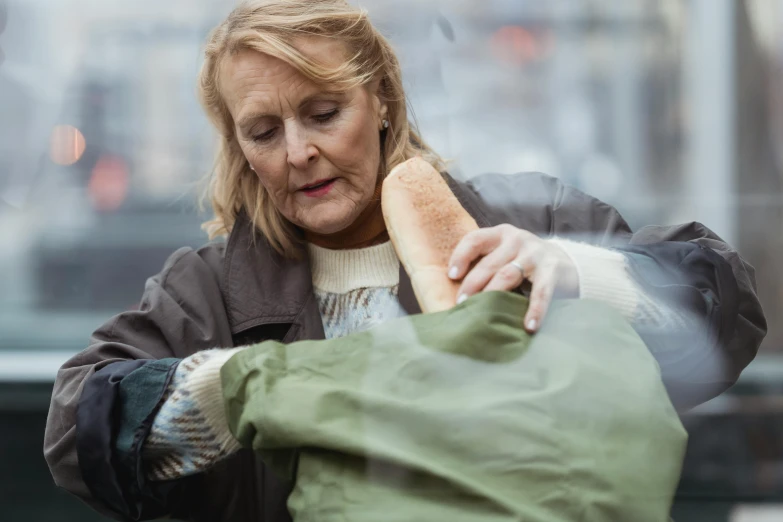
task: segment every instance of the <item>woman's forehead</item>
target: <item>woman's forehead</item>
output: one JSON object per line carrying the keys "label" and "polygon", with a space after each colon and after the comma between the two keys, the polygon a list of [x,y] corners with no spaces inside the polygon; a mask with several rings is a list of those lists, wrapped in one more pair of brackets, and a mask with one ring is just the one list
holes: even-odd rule
{"label": "woman's forehead", "polygon": [[[232,113],[236,116],[242,106],[251,103],[264,105],[264,101],[279,103],[279,98],[284,97],[294,102],[328,90],[328,86],[322,86],[315,83],[293,66],[281,59],[253,50],[245,49],[225,57],[220,73],[221,90]],[[345,59],[346,51],[342,43],[321,37],[306,37],[296,42],[297,49],[310,60],[327,69],[339,67]]]}
{"label": "woman's forehead", "polygon": [[244,51],[231,57],[225,67],[221,78],[222,90],[226,102],[235,118],[240,118],[242,113],[247,111],[276,113],[283,109],[280,105],[297,105],[300,100],[320,91],[319,86],[310,80],[288,63],[273,57],[252,51]]}
{"label": "woman's forehead", "polygon": [[[231,77],[239,73],[247,73],[251,69],[256,69],[260,72],[265,70],[264,77],[284,73],[301,74],[298,70],[287,62],[274,56],[251,49],[241,49],[238,51],[230,54],[223,60],[221,77],[226,81],[231,81]],[[318,66],[326,70],[339,68],[348,58],[347,48],[342,42],[336,39],[313,35],[298,37],[290,43],[301,55]]]}
{"label": "woman's forehead", "polygon": [[311,35],[309,36],[302,36],[295,39],[292,44],[300,53],[309,58],[318,64],[328,68],[338,67],[344,63],[348,58],[348,50],[345,44],[339,38],[332,38],[324,36]]}

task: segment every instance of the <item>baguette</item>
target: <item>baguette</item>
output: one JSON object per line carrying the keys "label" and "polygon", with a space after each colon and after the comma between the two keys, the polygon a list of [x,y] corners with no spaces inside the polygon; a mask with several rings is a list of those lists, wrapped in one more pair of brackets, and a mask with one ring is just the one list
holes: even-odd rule
{"label": "baguette", "polygon": [[440,173],[422,158],[413,158],[395,167],[384,181],[382,191],[382,210],[388,233],[399,258],[411,280],[416,299],[424,313],[440,312],[456,305],[460,283],[451,280],[448,276],[450,258],[457,245],[466,234],[479,228],[475,221],[461,205]]}

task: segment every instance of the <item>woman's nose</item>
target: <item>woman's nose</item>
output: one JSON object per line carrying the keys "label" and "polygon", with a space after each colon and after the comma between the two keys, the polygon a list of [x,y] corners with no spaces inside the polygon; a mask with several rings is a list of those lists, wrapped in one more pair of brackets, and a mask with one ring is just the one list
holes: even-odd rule
{"label": "woman's nose", "polygon": [[318,149],[311,141],[306,130],[293,124],[286,129],[287,154],[288,162],[291,166],[299,170],[304,170],[317,160],[319,153]]}

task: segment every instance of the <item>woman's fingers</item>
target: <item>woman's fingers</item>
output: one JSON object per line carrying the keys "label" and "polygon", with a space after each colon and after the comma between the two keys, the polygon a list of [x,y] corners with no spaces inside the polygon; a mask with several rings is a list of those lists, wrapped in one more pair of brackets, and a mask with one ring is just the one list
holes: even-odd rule
{"label": "woman's fingers", "polygon": [[449,277],[454,280],[460,280],[466,276],[472,263],[496,249],[502,240],[502,234],[499,226],[493,228],[479,229],[466,235],[459,243],[452,254],[449,265]]}
{"label": "woman's fingers", "polygon": [[511,291],[519,287],[525,280],[533,275],[536,269],[536,263],[534,255],[526,255],[522,254],[505,262],[494,274],[488,284],[484,287],[484,291]]}
{"label": "woman's fingers", "polygon": [[[499,247],[481,259],[468,273],[464,278],[458,293],[458,302],[461,302],[468,297],[483,291],[491,290],[488,285],[497,278],[498,273],[504,273],[506,269],[504,267],[514,260],[517,254],[516,249],[511,245],[502,243]],[[494,288],[503,290],[512,289],[520,285],[523,280],[523,274],[517,269],[511,267],[513,271],[506,275],[513,279],[508,284],[515,283],[507,288]]]}
{"label": "woman's fingers", "polygon": [[528,332],[535,333],[540,328],[549,307],[558,284],[559,268],[563,263],[562,258],[565,254],[554,249],[544,241],[530,233],[507,225],[501,225],[493,228],[479,230],[466,235],[456,248],[451,258],[449,276],[453,280],[462,280],[458,296],[459,304],[470,296],[483,291],[509,291],[519,287],[527,278],[532,284],[529,308],[524,319],[524,326]]}
{"label": "woman's fingers", "polygon": [[531,277],[532,285],[532,289],[530,297],[529,307],[524,320],[525,329],[530,333],[537,332],[544,319],[552,300],[556,283],[556,263],[548,263],[537,266],[535,273]]}

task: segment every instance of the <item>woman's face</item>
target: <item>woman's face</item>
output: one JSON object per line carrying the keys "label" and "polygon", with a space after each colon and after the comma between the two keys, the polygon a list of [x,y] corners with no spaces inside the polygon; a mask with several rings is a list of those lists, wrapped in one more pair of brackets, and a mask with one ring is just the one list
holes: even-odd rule
{"label": "woman's face", "polygon": [[[235,132],[242,150],[278,210],[292,223],[313,233],[326,235],[339,232],[350,226],[368,205],[374,193],[379,172],[380,152],[380,131],[387,108],[377,97],[377,83],[340,93],[331,91],[310,81],[294,68],[281,60],[261,53],[247,50],[227,58],[223,68],[221,80],[222,92],[235,123]],[[346,55],[343,45],[317,36],[300,41],[299,50],[317,62],[327,65],[339,65]]]}

